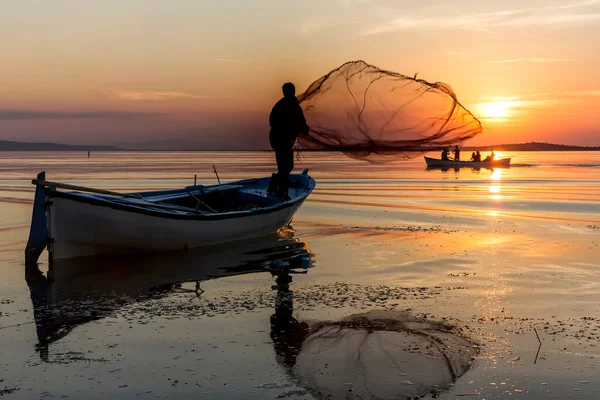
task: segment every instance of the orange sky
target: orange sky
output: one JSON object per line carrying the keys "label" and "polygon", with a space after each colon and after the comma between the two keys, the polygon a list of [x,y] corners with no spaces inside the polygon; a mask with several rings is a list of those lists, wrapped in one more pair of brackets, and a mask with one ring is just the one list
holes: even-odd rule
{"label": "orange sky", "polygon": [[542,1],[453,1],[431,0],[407,1],[345,0],[288,2],[279,0],[227,0],[211,3],[193,0],[152,1],[148,0],[107,0],[100,2],[20,0],[0,6],[0,140],[45,141],[88,144],[114,144],[157,140],[192,141],[201,147],[245,149],[267,146],[268,114],[273,103],[280,97],[280,84],[291,79],[301,92],[309,83],[348,60],[362,59],[382,68],[450,84],[463,104],[482,119],[485,132],[468,144],[544,141],[584,145],[600,145],[600,50],[600,0]]}

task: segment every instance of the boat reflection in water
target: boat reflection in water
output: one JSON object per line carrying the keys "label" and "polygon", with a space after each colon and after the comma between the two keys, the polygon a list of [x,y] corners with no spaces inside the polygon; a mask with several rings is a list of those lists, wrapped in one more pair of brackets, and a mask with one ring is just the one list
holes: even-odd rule
{"label": "boat reflection in water", "polygon": [[[196,282],[195,295],[201,295],[200,281],[253,273],[268,273],[278,276],[277,282],[291,281],[290,273],[306,273],[308,268],[313,267],[314,257],[306,243],[295,238],[293,229],[284,229],[273,235],[229,244],[195,249],[184,252],[169,252],[113,257],[87,257],[57,260],[45,276],[36,265],[27,265],[26,280],[30,290],[38,339],[37,349],[42,360],[49,362],[49,346],[67,335],[77,326],[107,317],[129,303],[161,298],[182,289],[181,284],[187,282]],[[282,302],[281,306],[286,308],[285,313],[289,304]]]}
{"label": "boat reflection in water", "polygon": [[[196,282],[196,288],[190,296],[201,295],[200,282],[210,279],[261,272],[277,276],[272,289],[277,291],[274,301],[274,313],[270,316],[271,336],[277,361],[292,381],[318,399],[387,399],[416,398],[429,394],[440,394],[468,370],[478,351],[476,344],[445,324],[403,312],[375,310],[331,321],[300,321],[294,317],[294,301],[314,306],[315,290],[324,291],[323,287],[305,289],[300,297],[290,289],[293,273],[306,273],[315,260],[306,244],[293,237],[294,231],[289,230],[276,235],[233,244],[179,253],[169,253],[113,258],[81,258],[56,262],[46,278],[36,266],[28,270],[27,279],[30,288],[39,343],[37,347],[42,360],[49,362],[49,346],[68,334],[76,326],[106,317],[128,304],[160,299],[182,289],[181,282]],[[360,301],[359,295],[348,293],[349,297]]]}

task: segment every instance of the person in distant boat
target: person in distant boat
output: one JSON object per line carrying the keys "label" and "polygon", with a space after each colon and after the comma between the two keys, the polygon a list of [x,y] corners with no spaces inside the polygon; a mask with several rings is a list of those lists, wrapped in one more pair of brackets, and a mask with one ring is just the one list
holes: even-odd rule
{"label": "person in distant boat", "polygon": [[495,157],[495,155],[493,149],[491,150],[491,154],[484,159],[484,162],[489,162],[494,161]]}
{"label": "person in distant boat", "polygon": [[268,192],[277,194],[281,198],[286,198],[289,185],[289,175],[294,168],[293,151],[293,147],[298,135],[307,135],[309,129],[304,116],[303,111],[295,94],[295,86],[289,82],[282,85],[283,97],[273,107],[269,117],[270,129],[269,140],[271,146],[275,152],[278,172],[272,176]]}
{"label": "person in distant boat", "polygon": [[454,160],[456,161],[460,161],[460,150],[457,144],[452,151],[452,152],[454,155]]}
{"label": "person in distant boat", "polygon": [[444,148],[441,154],[441,160],[446,161],[450,160],[449,159],[448,154],[449,156],[449,150],[448,148]]}
{"label": "person in distant boat", "polygon": [[481,162],[481,156],[480,151],[476,151],[476,155],[475,153],[476,158],[473,160],[476,162]]}
{"label": "person in distant boat", "polygon": [[472,152],[471,159],[470,157],[469,161],[475,161],[477,156],[475,152]]}

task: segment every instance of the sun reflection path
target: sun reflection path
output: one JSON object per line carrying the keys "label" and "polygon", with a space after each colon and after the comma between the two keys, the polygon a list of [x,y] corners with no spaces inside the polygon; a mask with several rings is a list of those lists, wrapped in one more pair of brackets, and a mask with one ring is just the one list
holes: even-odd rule
{"label": "sun reflection path", "polygon": [[502,170],[500,169],[494,169],[490,178],[492,182],[488,187],[488,191],[491,193],[490,198],[496,201],[502,200],[503,196],[499,194],[501,192],[501,188]]}

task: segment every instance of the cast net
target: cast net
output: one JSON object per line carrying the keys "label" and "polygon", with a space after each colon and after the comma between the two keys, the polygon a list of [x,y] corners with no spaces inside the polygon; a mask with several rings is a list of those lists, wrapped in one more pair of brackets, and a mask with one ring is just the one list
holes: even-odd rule
{"label": "cast net", "polygon": [[298,96],[310,129],[308,135],[300,136],[297,143],[297,150],[322,150],[341,151],[353,157],[372,160],[383,157],[393,157],[410,158],[413,152],[423,152],[457,144],[473,137],[483,130],[479,120],[459,102],[456,95],[450,86],[441,82],[432,83],[418,78],[380,69],[363,61],[350,61],[331,71],[311,84],[306,91]]}

